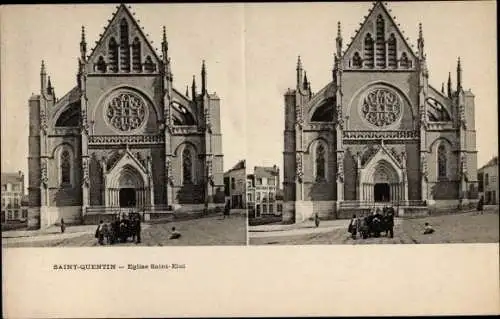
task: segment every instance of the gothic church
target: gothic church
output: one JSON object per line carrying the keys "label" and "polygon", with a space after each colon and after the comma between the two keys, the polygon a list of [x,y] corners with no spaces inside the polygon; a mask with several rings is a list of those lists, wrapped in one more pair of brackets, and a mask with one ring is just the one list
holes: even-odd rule
{"label": "gothic church", "polygon": [[47,227],[63,219],[68,223],[80,223],[93,222],[123,209],[141,209],[151,214],[171,211],[175,209],[213,206],[224,201],[222,142],[220,120],[220,99],[207,91],[207,69],[203,60],[201,71],[201,90],[197,89],[194,75],[191,92],[182,93],[174,88],[168,45],[164,27],[161,45],[161,56],[157,54],[129,8],[122,4],[117,9],[94,49],[88,54],[84,30],[82,26],[78,69],[75,87],[58,100],[42,60],[40,94],[29,98],[29,227]]}
{"label": "gothic church", "polygon": [[296,88],[285,93],[284,168],[284,222],[300,222],[317,213],[322,218],[347,218],[356,212],[367,213],[371,207],[393,204],[401,215],[427,213],[432,210],[455,208],[470,205],[477,199],[477,156],[474,118],[475,110],[473,93],[463,89],[462,68],[459,58],[456,73],[456,86],[452,85],[450,75],[446,92],[443,84],[441,91],[429,85],[423,32],[420,24],[416,53],[410,46],[390,14],[390,10],[381,2],[376,2],[348,46],[344,49],[340,21],[338,25],[332,80],[317,92],[313,93],[302,62],[299,56],[296,71]]}

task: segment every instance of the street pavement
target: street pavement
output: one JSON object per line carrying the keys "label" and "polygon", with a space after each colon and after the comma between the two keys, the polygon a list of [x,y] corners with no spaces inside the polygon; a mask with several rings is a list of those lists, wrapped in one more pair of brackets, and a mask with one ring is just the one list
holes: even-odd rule
{"label": "street pavement", "polygon": [[[498,208],[487,209],[483,214],[474,211],[463,213],[417,218],[395,218],[394,238],[389,238],[384,236],[377,238],[359,239],[353,240],[347,230],[349,220],[321,221],[320,226],[316,229],[312,221],[293,225],[267,225],[249,227],[249,245],[277,244],[282,245],[334,244],[407,244],[454,243],[499,243],[499,223]],[[429,235],[423,235],[424,222],[429,222],[437,232]]]}
{"label": "street pavement", "polygon": [[[229,218],[224,219],[220,216],[214,216],[183,221],[170,222],[150,224],[143,223],[141,233],[142,241],[139,245],[131,241],[124,243],[116,244],[116,246],[168,246],[172,245],[176,246],[207,245],[246,245],[246,216],[234,215]],[[65,233],[61,233],[59,228],[54,227],[41,231],[8,231],[2,232],[2,247],[90,247],[99,246],[94,236],[97,225],[81,225],[77,226],[68,226]],[[174,240],[169,239],[172,227],[181,233],[181,238]]]}

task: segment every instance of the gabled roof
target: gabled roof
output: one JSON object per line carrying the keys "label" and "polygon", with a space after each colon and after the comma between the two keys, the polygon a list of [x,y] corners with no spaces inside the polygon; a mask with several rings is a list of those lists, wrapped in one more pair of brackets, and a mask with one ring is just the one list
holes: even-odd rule
{"label": "gabled roof", "polygon": [[495,156],[479,169],[480,170],[484,169],[484,168],[492,166],[498,166],[498,156]]}
{"label": "gabled roof", "polygon": [[[396,35],[396,39],[398,42],[398,51],[402,52],[400,43],[402,42],[406,52],[409,54],[408,58],[412,58],[416,61],[417,56],[406,39],[398,25],[395,21],[386,7],[381,1],[377,1],[371,9],[365,19],[361,24],[361,26],[348,45],[342,56],[343,57],[350,57],[352,49],[354,45],[364,40],[363,37],[372,23],[375,24],[378,14],[381,14],[384,20],[388,22],[385,27],[386,30],[393,29]],[[375,35],[373,31],[371,31],[373,38],[375,41]]]}
{"label": "gabled roof", "polygon": [[270,177],[274,177],[279,175],[279,171],[277,167],[276,166],[272,167],[261,167],[257,166],[255,167],[254,168],[254,174],[256,178],[260,178],[265,177],[269,178]]}
{"label": "gabled roof", "polygon": [[125,16],[130,20],[132,24],[130,27],[129,32],[134,28],[139,34],[143,41],[147,46],[151,52],[153,58],[155,59],[158,64],[161,60],[156,52],[155,48],[154,48],[146,35],[142,30],[142,28],[134,17],[134,15],[125,4],[122,3],[118,6],[117,10],[113,15],[111,20],[108,20],[109,22],[101,36],[92,50],[88,58],[88,61],[91,61],[95,58],[94,55],[97,51],[101,51],[98,49],[104,45],[103,41],[112,31],[113,27],[119,28],[119,21]]}
{"label": "gabled roof", "polygon": [[133,155],[128,147],[126,149],[116,162],[108,169],[108,174],[113,171],[113,170],[124,162],[133,162],[142,173],[147,174],[147,170],[141,162]]}
{"label": "gabled roof", "polygon": [[228,173],[235,170],[245,169],[246,165],[246,160],[241,160],[237,162],[231,169],[226,172],[227,173]]}
{"label": "gabled roof", "polygon": [[24,180],[24,175],[22,175],[22,172],[17,172],[19,173],[1,173],[1,184],[4,185],[9,183],[11,184],[15,184],[19,183]]}

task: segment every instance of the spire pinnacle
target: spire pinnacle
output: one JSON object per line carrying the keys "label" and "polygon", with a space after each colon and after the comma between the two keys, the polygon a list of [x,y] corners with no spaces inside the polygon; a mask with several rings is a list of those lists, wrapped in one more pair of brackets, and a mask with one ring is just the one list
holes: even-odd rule
{"label": "spire pinnacle", "polygon": [[303,88],[303,89],[307,90],[308,86],[308,83],[307,74],[308,73],[304,72]]}
{"label": "spire pinnacle", "polygon": [[201,93],[204,95],[206,92],[207,88],[207,84],[206,69],[205,60],[202,60],[202,67],[201,71],[202,81],[202,89]]}
{"label": "spire pinnacle", "polygon": [[165,63],[168,62],[168,43],[166,35],[166,30],[165,26],[163,26],[162,37],[162,44],[161,42],[162,52],[163,58]]}
{"label": "spire pinnacle", "polygon": [[191,87],[192,95],[191,97],[193,101],[195,100],[196,96],[196,86],[195,75],[193,75],[192,85]]}
{"label": "spire pinnacle", "polygon": [[186,85],[186,89],[185,96],[189,98],[189,87],[190,86]]}
{"label": "spire pinnacle", "polygon": [[86,59],[86,54],[87,48],[85,36],[85,28],[82,24],[81,31],[81,36],[80,49],[81,57],[80,57],[82,61],[85,61]]}
{"label": "spire pinnacle", "polygon": [[337,30],[336,46],[337,54],[340,57],[342,53],[342,42],[341,29],[341,25],[340,21],[338,21]]}
{"label": "spire pinnacle", "polygon": [[41,74],[44,75],[46,74],[45,65],[44,60],[42,60],[41,63]]}
{"label": "spire pinnacle", "polygon": [[444,86],[444,82],[442,82],[441,93],[445,94],[443,93],[445,93]]}
{"label": "spire pinnacle", "polygon": [[297,65],[297,70],[302,69],[302,63],[300,55],[298,56]]}
{"label": "spire pinnacle", "polygon": [[451,98],[452,94],[452,89],[451,76],[451,72],[449,72],[449,74],[447,86],[447,93],[449,98]]}
{"label": "spire pinnacle", "polygon": [[457,66],[457,91],[460,92],[462,88],[462,71],[460,57],[458,57]]}

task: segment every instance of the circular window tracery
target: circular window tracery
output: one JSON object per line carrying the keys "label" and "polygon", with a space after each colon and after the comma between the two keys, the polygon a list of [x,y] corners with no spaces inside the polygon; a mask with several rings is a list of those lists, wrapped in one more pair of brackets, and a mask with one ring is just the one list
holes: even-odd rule
{"label": "circular window tracery", "polygon": [[135,93],[128,91],[123,91],[113,95],[108,99],[105,113],[105,117],[108,123],[114,128],[124,132],[131,132],[140,128],[146,122],[148,109],[143,99]]}
{"label": "circular window tracery", "polygon": [[372,125],[379,127],[383,127],[391,125],[395,123],[401,119],[403,104],[401,98],[394,92],[386,88],[376,88],[368,92],[361,101],[360,110],[363,119]]}

